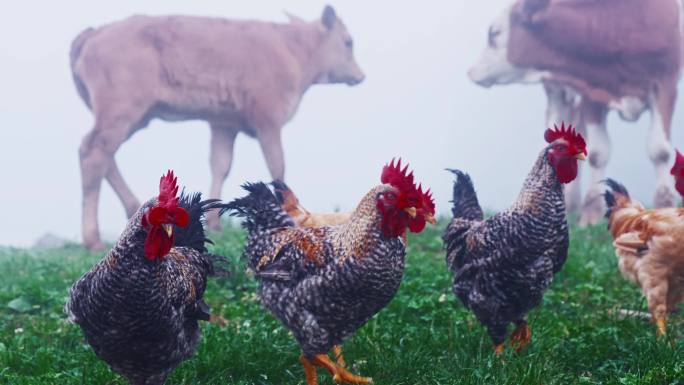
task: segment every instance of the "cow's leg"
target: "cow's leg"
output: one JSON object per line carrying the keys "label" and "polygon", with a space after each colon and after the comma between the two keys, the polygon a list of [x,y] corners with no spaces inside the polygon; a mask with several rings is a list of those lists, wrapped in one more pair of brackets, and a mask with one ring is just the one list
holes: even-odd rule
{"label": "cow's leg", "polygon": [[597,103],[583,100],[581,110],[586,127],[587,137],[588,157],[590,169],[590,176],[589,187],[584,199],[579,225],[584,226],[598,223],[603,217],[605,212],[602,193],[603,189],[600,182],[605,178],[605,169],[610,157],[610,139],[607,130],[606,123],[607,109],[605,104]]}
{"label": "cow's leg", "polygon": [[675,206],[675,196],[672,190],[673,181],[669,173],[670,162],[670,156],[672,149],[669,139],[670,135],[670,127],[673,110],[674,102],[676,98],[676,89],[672,86],[663,85],[650,99],[651,118],[651,123],[648,134],[647,151],[649,157],[655,168],[657,181],[654,202],[655,207],[671,207]]}
{"label": "cow's leg", "polygon": [[98,225],[98,203],[102,180],[106,176],[113,161],[115,153],[123,142],[128,138],[131,129],[140,115],[133,115],[129,113],[120,113],[116,114],[96,114],[96,121],[94,129],[85,136],[79,150],[82,182],[83,203],[82,222],[83,245],[90,250],[101,250],[105,248],[101,240]]}
{"label": "cow's leg", "polygon": [[[569,88],[557,83],[547,81],[543,83],[547,98],[546,119],[547,127],[551,128],[555,125],[560,125],[562,123],[575,125],[577,131],[585,136],[584,127],[581,120],[581,113],[578,107],[580,96],[575,92]],[[581,171],[574,180],[565,186],[564,190],[566,209],[568,213],[577,213],[581,205]]]}
{"label": "cow's leg", "polygon": [[257,135],[257,136],[271,176],[275,180],[284,180],[284,152],[282,146],[280,127],[273,127],[272,129],[264,130],[260,130]]}
{"label": "cow's leg", "polygon": [[[209,198],[220,199],[222,187],[229,173],[233,159],[234,143],[238,130],[224,124],[210,123],[211,135],[210,163],[212,175],[212,179]],[[218,215],[218,211],[216,209],[207,215],[207,224],[209,228],[215,231],[221,230],[220,219]]]}
{"label": "cow's leg", "polygon": [[[582,202],[581,187],[581,182],[582,166],[580,163],[577,177],[565,186],[564,194],[566,207],[566,212],[579,215]],[[575,128],[577,132],[586,137],[586,132],[584,124],[580,121]],[[575,215],[573,218],[577,218]]]}
{"label": "cow's leg", "polygon": [[132,217],[140,206],[140,203],[125,182],[119,170],[115,159],[113,158],[110,164],[107,174],[105,175],[106,179],[109,183],[122,202],[124,206],[126,213],[129,218]]}

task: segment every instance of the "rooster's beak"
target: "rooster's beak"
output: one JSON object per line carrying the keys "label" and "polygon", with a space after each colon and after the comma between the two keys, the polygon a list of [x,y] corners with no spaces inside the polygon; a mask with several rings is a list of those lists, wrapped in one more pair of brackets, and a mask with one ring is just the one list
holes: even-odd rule
{"label": "rooster's beak", "polygon": [[417,211],[415,207],[409,207],[404,209],[409,215],[411,218],[415,218],[417,214]]}
{"label": "rooster's beak", "polygon": [[428,213],[428,214],[425,215],[425,218],[427,222],[433,225],[435,225],[438,223],[433,215]]}
{"label": "rooster's beak", "polygon": [[164,230],[168,236],[170,239],[173,233],[173,226],[170,224],[162,224],[162,226]]}
{"label": "rooster's beak", "polygon": [[582,152],[581,152],[575,156],[578,160],[582,160],[582,161],[586,160],[586,155]]}

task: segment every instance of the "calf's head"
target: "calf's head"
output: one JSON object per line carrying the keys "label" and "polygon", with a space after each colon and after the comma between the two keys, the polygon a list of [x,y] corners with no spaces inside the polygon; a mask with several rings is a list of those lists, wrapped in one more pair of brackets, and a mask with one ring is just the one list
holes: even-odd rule
{"label": "calf's head", "polygon": [[320,21],[316,21],[323,34],[322,40],[318,53],[320,68],[322,72],[320,76],[317,80],[318,83],[344,83],[350,85],[355,85],[363,81],[365,75],[355,60],[353,52],[353,41],[346,27],[342,21],[336,14],[335,10],[330,6],[326,6],[322,14]]}

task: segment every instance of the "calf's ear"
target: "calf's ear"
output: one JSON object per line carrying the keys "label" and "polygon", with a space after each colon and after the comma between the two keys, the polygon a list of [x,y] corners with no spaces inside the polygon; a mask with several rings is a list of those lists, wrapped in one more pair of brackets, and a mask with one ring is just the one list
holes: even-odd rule
{"label": "calf's ear", "polygon": [[288,12],[284,12],[288,19],[291,24],[306,24],[306,21],[299,17]]}
{"label": "calf's ear", "polygon": [[321,20],[326,29],[332,29],[337,19],[336,13],[335,11],[330,5],[326,5],[323,11],[322,15]]}

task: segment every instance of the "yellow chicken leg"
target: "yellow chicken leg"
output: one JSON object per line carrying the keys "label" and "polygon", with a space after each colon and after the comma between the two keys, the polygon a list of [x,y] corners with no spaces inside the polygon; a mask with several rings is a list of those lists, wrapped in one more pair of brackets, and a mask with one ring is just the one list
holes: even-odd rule
{"label": "yellow chicken leg", "polygon": [[216,315],[212,314],[210,317],[209,322],[216,325],[220,327],[225,327],[228,323],[228,322],[225,318],[220,315]]}
{"label": "yellow chicken leg", "polygon": [[666,333],[667,326],[667,322],[666,318],[657,318],[656,317],[655,322],[657,328],[656,333],[657,337],[661,337],[665,335]]}
{"label": "yellow chicken leg", "polygon": [[494,351],[495,355],[499,356],[500,355],[504,352],[505,347],[503,343],[502,344],[496,345],[494,347]]}
{"label": "yellow chicken leg", "polygon": [[330,360],[330,358],[325,354],[317,354],[312,361],[314,365],[323,367],[329,371],[333,376],[333,380],[340,385],[342,383],[359,384],[363,385],[372,383],[372,378],[359,376],[351,373],[344,368],[339,366]]}
{"label": "yellow chicken leg", "polygon": [[530,328],[526,321],[521,321],[523,322],[518,323],[516,328],[511,335],[510,340],[510,344],[517,352],[521,352],[529,343],[531,341],[532,333]]}
{"label": "yellow chicken leg", "polygon": [[333,348],[332,353],[333,351],[333,357],[336,361],[339,366],[345,368],[346,366],[346,362],[343,356],[342,351],[342,346],[340,345],[335,345]]}
{"label": "yellow chicken leg", "polygon": [[303,355],[300,355],[300,361],[304,368],[307,384],[308,385],[318,385],[317,371],[313,363],[309,360]]}

